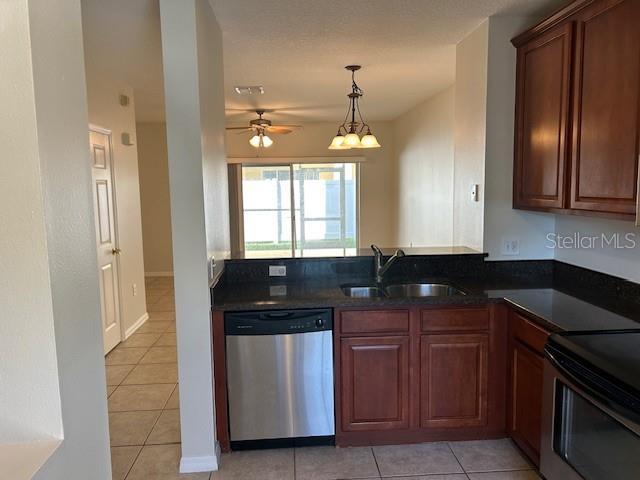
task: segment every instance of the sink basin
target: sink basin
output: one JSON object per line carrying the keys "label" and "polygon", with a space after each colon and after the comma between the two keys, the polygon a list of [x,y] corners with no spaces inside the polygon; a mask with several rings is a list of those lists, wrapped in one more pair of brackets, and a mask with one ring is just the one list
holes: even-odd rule
{"label": "sink basin", "polygon": [[377,287],[373,286],[347,285],[344,285],[340,287],[344,295],[349,297],[360,298],[369,298],[384,297],[385,295],[384,291]]}
{"label": "sink basin", "polygon": [[406,284],[390,285],[385,288],[385,292],[388,297],[396,298],[401,297],[408,297],[412,298],[419,297],[448,296],[463,295],[466,293],[450,285],[435,283],[412,283],[410,284]]}

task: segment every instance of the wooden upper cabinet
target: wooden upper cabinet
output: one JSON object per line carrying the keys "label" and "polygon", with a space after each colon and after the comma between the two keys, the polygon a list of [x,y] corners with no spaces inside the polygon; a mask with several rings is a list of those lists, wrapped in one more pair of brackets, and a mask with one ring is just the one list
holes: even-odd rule
{"label": "wooden upper cabinet", "polygon": [[446,335],[441,334],[423,335],[420,342],[421,360],[420,364],[421,378],[420,408],[421,426],[425,428],[479,427],[487,424],[488,388],[489,334],[468,334]]}
{"label": "wooden upper cabinet", "polygon": [[548,207],[561,208],[565,207],[565,176],[567,161],[570,88],[571,57],[573,28],[571,24],[564,24],[520,46],[517,53],[517,80],[515,156],[514,171],[514,207],[544,208]]}
{"label": "wooden upper cabinet", "polygon": [[581,210],[629,214],[635,214],[637,192],[640,89],[640,2],[636,0],[601,0],[580,11],[576,17],[576,43],[573,118],[572,175],[570,208]]}
{"label": "wooden upper cabinet", "polygon": [[379,337],[354,337],[340,339],[340,389],[341,395],[340,414],[343,431],[390,430],[388,429],[409,428],[409,336],[383,336]]}
{"label": "wooden upper cabinet", "polygon": [[587,214],[633,219],[637,205],[640,123],[640,0],[577,0],[512,40],[517,49],[516,112],[514,166],[514,208],[546,209],[560,213]]}

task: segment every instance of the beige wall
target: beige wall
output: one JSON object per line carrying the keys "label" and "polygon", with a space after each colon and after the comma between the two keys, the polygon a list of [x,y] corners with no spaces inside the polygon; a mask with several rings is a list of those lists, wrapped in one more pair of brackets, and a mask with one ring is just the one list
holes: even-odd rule
{"label": "beige wall", "polygon": [[166,124],[162,122],[144,122],[136,124],[142,223],[145,271],[147,275],[158,274],[169,274],[173,272],[170,201],[166,136]]}
{"label": "beige wall", "polygon": [[227,132],[227,156],[232,157],[253,157],[258,154],[268,157],[327,157],[364,156],[367,160],[360,165],[360,198],[359,243],[361,247],[368,247],[372,242],[381,246],[396,246],[395,236],[397,215],[396,198],[397,170],[394,157],[393,125],[389,122],[372,123],[372,130],[383,147],[378,149],[327,150],[327,148],[336,131],[336,123],[315,123],[305,124],[302,129],[291,134],[274,136],[274,145],[268,149],[258,150],[248,144],[249,135],[240,135]]}
{"label": "beige wall", "polygon": [[[487,67],[488,36],[488,20],[481,25],[456,46],[455,120],[455,156],[454,179],[454,243],[479,250],[483,249],[484,194],[486,131]],[[471,191],[473,184],[480,185],[478,202],[473,201]]]}
{"label": "beige wall", "polygon": [[454,161],[454,87],[451,86],[396,119],[393,123],[395,153],[398,171],[398,219],[396,244],[400,246],[447,246],[453,243],[453,183]]}
{"label": "beige wall", "polygon": [[[122,250],[119,261],[120,273],[120,295],[123,327],[127,335],[131,334],[146,318],[143,246],[137,147],[124,145],[121,140],[122,133],[129,132],[134,143],[136,142],[135,108],[132,88],[93,74],[89,52],[85,51],[87,59],[87,88],[89,112],[89,120],[91,124],[111,130],[112,134],[116,205],[116,211],[118,246]],[[119,102],[120,93],[129,96],[131,103],[126,107],[121,106]]]}

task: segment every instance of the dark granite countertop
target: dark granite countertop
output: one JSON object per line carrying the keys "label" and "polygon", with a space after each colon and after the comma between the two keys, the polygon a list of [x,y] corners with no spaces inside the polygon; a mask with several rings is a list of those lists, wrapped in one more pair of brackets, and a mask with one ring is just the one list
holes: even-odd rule
{"label": "dark granite countertop", "polygon": [[420,281],[440,282],[445,281],[465,291],[466,295],[460,296],[417,298],[351,298],[344,295],[340,289],[341,284],[371,284],[370,280],[359,278],[324,279],[316,280],[300,280],[293,282],[257,282],[221,284],[213,291],[213,309],[220,311],[240,311],[270,309],[345,307],[377,308],[425,305],[479,305],[504,301],[536,318],[543,326],[551,331],[565,331],[640,328],[640,311],[624,312],[629,316],[623,316],[589,302],[589,291],[582,295],[571,295],[558,290],[550,281],[524,282],[516,278],[489,281],[464,278],[431,278],[420,278]]}

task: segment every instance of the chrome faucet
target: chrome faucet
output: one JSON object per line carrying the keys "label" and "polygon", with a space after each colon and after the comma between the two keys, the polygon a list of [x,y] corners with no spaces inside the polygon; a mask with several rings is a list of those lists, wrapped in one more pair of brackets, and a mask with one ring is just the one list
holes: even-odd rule
{"label": "chrome faucet", "polygon": [[374,253],[374,262],[376,278],[376,283],[382,283],[384,275],[389,268],[400,258],[406,256],[403,250],[399,249],[395,251],[394,255],[389,258],[386,263],[383,260],[383,254],[380,248],[372,244],[371,247]]}

